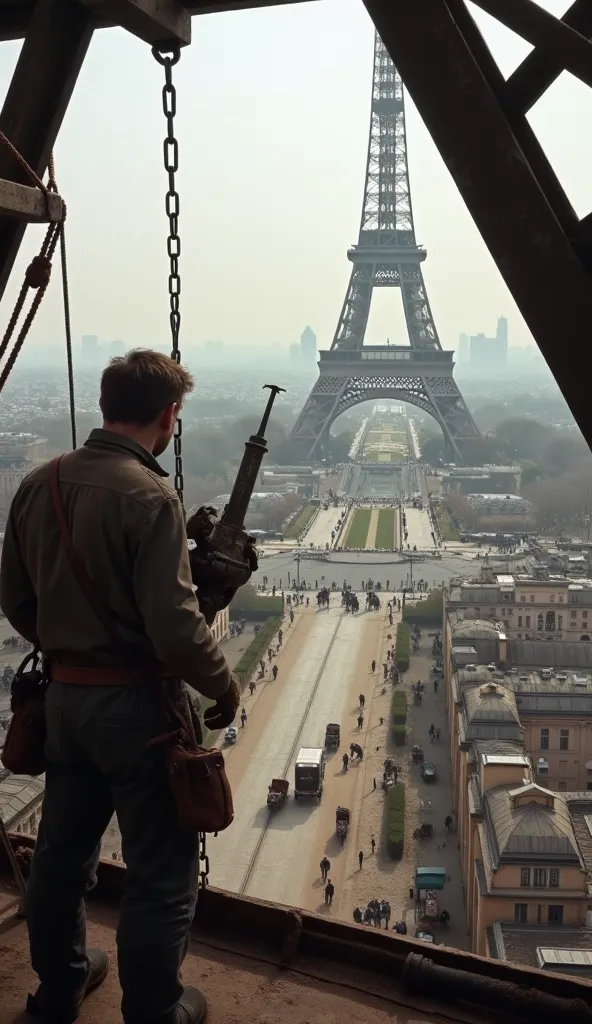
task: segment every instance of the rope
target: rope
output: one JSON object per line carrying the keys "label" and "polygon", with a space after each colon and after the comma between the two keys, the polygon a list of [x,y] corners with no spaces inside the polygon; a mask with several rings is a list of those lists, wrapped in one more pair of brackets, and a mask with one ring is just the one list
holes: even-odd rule
{"label": "rope", "polygon": [[[37,291],[6,363],[0,375],[0,391],[1,393],[24,343],[49,283],[52,266],[51,262],[59,238],[64,240],[61,245],[65,246],[64,221],[67,213],[64,203],[63,208],[63,220],[59,223],[51,222],[48,227],[39,254],[35,256],[27,268],[24,281],[16,301],[14,309],[0,346],[0,361],[5,357],[24,306],[29,288]],[[49,158],[49,179],[47,185],[42,181],[6,136],[0,130],[0,141],[13,155],[15,159],[28,176],[47,198],[50,192],[57,192],[53,154]],[[73,406],[73,382],[69,306],[66,271],[64,290],[64,299],[71,406],[71,417]],[[65,261],[65,247],[62,251],[62,274],[64,275]],[[75,426],[73,422],[73,440],[75,448]]]}
{"label": "rope", "polygon": [[64,320],[66,339],[66,346],[70,415],[71,423],[72,449],[76,449],[77,443],[74,379],[71,331],[71,325],[68,280],[65,229],[64,221],[59,228],[63,300],[64,310]]}

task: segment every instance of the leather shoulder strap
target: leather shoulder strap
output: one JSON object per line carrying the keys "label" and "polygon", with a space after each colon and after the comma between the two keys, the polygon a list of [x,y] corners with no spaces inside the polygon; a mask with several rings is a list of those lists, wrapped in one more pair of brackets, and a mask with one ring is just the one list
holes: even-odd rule
{"label": "leather shoulder strap", "polygon": [[49,463],[49,485],[53,505],[60,531],[63,547],[77,582],[88,603],[101,623],[111,642],[118,649],[122,647],[122,642],[117,629],[115,619],[89,577],[83,563],[74,546],[64,511],[61,499],[59,481],[59,469],[62,456],[58,456]]}

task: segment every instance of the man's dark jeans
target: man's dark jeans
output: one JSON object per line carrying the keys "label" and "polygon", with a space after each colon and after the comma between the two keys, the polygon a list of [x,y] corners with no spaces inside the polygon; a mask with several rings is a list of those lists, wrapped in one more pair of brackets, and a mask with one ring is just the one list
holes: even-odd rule
{"label": "man's dark jeans", "polygon": [[101,839],[115,809],[122,837],[122,855],[127,868],[117,937],[119,976],[123,992],[122,1009],[125,1024],[172,1024],[183,987],[178,979],[197,898],[197,836],[178,827],[161,749],[146,750],[146,742],[167,729],[158,695],[147,687],[88,687],[50,683],[46,705],[48,763],[42,816],[28,889],[27,914],[32,964],[40,980],[44,1004],[59,1010],[72,1005],[83,988],[88,970],[84,897],[94,884]]}

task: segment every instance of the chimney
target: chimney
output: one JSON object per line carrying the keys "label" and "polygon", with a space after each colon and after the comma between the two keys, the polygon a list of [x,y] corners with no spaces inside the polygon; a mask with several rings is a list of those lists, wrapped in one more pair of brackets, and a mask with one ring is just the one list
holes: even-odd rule
{"label": "chimney", "polygon": [[498,664],[503,669],[507,668],[508,656],[508,642],[506,634],[500,631],[498,634]]}

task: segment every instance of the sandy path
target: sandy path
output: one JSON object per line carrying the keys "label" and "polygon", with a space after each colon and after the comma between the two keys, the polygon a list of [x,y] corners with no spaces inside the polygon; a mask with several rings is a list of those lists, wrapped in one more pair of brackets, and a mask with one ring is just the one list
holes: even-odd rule
{"label": "sandy path", "polygon": [[[347,869],[348,848],[355,834],[361,794],[360,780],[364,776],[355,763],[344,774],[341,759],[352,741],[359,742],[366,752],[371,741],[368,725],[378,672],[373,678],[371,671],[371,661],[378,658],[381,644],[383,615],[379,613],[360,613],[353,621],[360,621],[361,639],[349,688],[344,713],[340,716],[341,740],[339,751],[329,756],[322,805],[314,843],[310,856],[305,880],[301,891],[299,905],[306,909],[322,913],[330,912],[325,904],[319,866],[321,859],[326,855],[331,863],[331,877],[336,890],[336,900],[331,911],[334,916],[342,916],[337,913],[337,900],[342,889]],[[351,814],[350,834],[343,848],[335,833],[335,812],[338,805],[349,807]],[[366,696],[364,728],[359,732],[357,725],[359,710],[359,695],[362,691]]]}
{"label": "sandy path", "polygon": [[376,533],[378,525],[379,508],[372,508],[367,538],[365,545],[366,549],[373,549],[376,545]]}
{"label": "sandy path", "polygon": [[[394,921],[406,917],[409,886],[413,884],[416,850],[412,836],[419,819],[419,801],[415,785],[410,786],[409,743],[403,748],[396,748],[390,743],[389,718],[392,684],[386,683],[386,692],[383,696],[381,674],[377,670],[369,719],[371,742],[367,744],[359,785],[361,791],[357,796],[356,828],[351,831],[347,844],[347,857],[344,884],[336,896],[335,916],[351,922],[353,909],[367,904],[371,898],[386,899],[390,902]],[[399,778],[406,783],[405,851],[402,861],[396,863],[389,858],[385,850],[384,809],[385,796],[380,787],[385,756],[392,756],[402,770]],[[393,628],[389,627],[384,604],[381,613],[380,644],[382,655],[379,661],[379,669],[386,658],[386,651],[394,642],[395,630],[401,614],[395,613]],[[364,853],[363,868],[359,870],[358,853],[361,849]],[[376,854],[372,856],[370,839],[374,836],[376,843]],[[377,786],[375,791],[372,783],[375,777]],[[393,640],[386,639],[390,632]],[[381,716],[385,721],[380,725]]]}
{"label": "sandy path", "polygon": [[[256,705],[236,748],[239,757],[236,761],[232,751],[228,759],[229,777],[233,786],[235,818],[229,829],[212,839],[209,845],[212,865],[210,880],[213,885],[233,891],[240,891],[268,818],[266,803],[267,788],[272,778],[282,776],[286,767],[286,762],[299,730],[302,715],[344,616],[340,607],[329,612],[321,613],[311,608],[303,620],[311,619],[310,629],[300,642],[296,630],[294,634],[295,655],[291,670],[279,668],[285,679],[281,697],[268,710],[264,692],[257,710]],[[288,827],[290,817],[286,808],[277,816],[283,828]],[[247,744],[244,757],[239,752],[250,731],[257,733]],[[268,893],[249,890],[250,894],[264,898]],[[280,894],[268,897],[281,900]]]}

